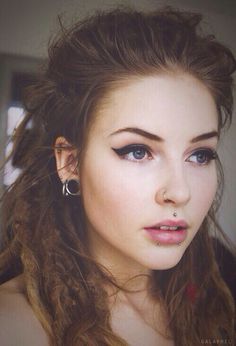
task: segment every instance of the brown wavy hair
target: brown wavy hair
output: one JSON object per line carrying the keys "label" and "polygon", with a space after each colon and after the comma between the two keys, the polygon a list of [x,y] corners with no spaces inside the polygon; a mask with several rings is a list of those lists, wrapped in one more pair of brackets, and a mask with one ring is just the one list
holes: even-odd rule
{"label": "brown wavy hair", "polygon": [[[202,82],[210,91],[217,105],[219,132],[231,123],[233,102],[232,93],[232,74],[236,68],[236,62],[230,50],[216,40],[214,36],[204,34],[200,27],[201,15],[177,10],[167,7],[149,13],[145,13],[130,9],[120,8],[106,12],[99,12],[67,29],[62,24],[60,34],[51,43],[49,49],[49,59],[38,82],[30,88],[25,102],[26,116],[14,135],[14,147],[10,157],[14,165],[21,168],[21,174],[3,195],[1,212],[3,236],[0,258],[0,276],[2,282],[23,272],[25,279],[25,293],[36,315],[49,336],[52,345],[128,345],[125,341],[112,331],[110,312],[108,306],[108,295],[104,288],[104,283],[116,283],[114,278],[88,255],[86,247],[85,215],[80,197],[64,198],[61,193],[62,187],[55,165],[54,146],[57,136],[64,136],[82,155],[89,127],[101,101],[117,83],[126,81],[135,76],[146,76],[171,71],[187,72]],[[177,265],[171,269],[152,272],[150,279],[153,295],[162,305],[168,316],[168,327],[172,334],[176,346],[200,345],[201,339],[228,339],[234,344],[234,302],[229,289],[220,275],[211,239],[212,231],[226,238],[214,217],[221,199],[223,176],[221,165],[218,160],[218,176],[219,186],[216,197],[197,234]],[[194,301],[188,293],[189,287],[195,287]]]}

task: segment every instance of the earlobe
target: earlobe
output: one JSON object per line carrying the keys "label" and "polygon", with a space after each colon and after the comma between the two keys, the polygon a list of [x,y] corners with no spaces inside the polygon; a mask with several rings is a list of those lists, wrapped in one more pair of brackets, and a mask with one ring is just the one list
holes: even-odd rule
{"label": "earlobe", "polygon": [[74,179],[78,179],[79,177],[78,166],[78,150],[73,147],[64,137],[58,137],[55,142],[54,151],[56,161],[57,171],[60,179],[63,183],[66,180]]}

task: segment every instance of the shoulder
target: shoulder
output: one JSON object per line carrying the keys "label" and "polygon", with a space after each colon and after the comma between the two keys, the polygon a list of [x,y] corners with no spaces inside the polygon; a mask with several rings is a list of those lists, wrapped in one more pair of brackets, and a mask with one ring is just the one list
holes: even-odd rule
{"label": "shoulder", "polygon": [[49,341],[47,335],[34,313],[23,292],[22,278],[18,277],[7,282],[0,286],[0,345],[5,346],[17,345],[20,346],[49,346]]}

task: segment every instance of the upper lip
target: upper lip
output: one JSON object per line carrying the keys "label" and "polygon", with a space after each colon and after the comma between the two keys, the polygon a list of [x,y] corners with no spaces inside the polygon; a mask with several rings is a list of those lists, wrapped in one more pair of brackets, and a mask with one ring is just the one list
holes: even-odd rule
{"label": "upper lip", "polygon": [[146,228],[158,228],[162,226],[176,227],[187,228],[189,227],[188,223],[184,220],[173,220],[167,219],[169,220],[162,220],[162,221],[155,224],[151,226],[145,227]]}

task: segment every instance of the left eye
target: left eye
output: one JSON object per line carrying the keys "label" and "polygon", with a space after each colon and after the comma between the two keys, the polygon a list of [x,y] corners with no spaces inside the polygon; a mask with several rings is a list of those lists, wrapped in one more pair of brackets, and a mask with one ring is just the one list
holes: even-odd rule
{"label": "left eye", "polygon": [[217,158],[217,152],[211,149],[200,149],[196,151],[188,158],[187,162],[188,161],[193,162],[200,165],[204,165],[208,164],[211,160],[213,160]]}

